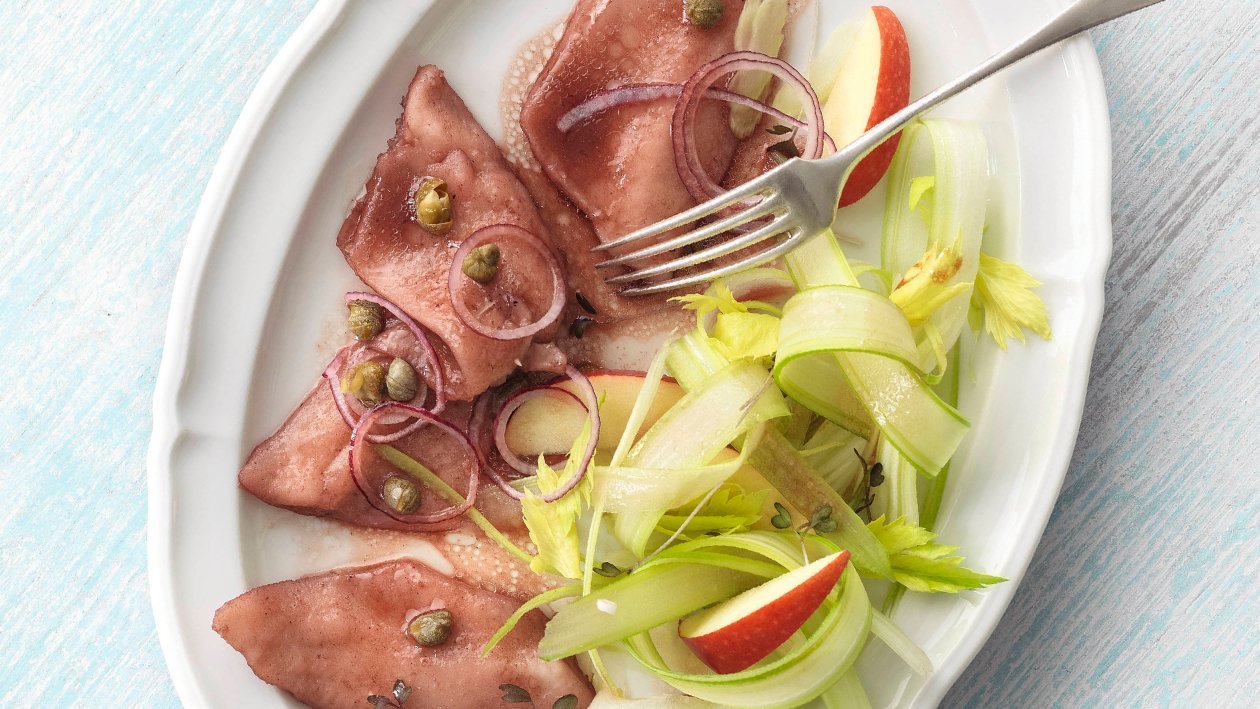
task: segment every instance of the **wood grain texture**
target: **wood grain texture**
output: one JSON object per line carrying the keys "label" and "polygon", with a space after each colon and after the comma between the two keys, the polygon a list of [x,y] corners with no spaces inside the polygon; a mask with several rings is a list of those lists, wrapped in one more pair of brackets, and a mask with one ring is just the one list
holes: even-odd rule
{"label": "wood grain texture", "polygon": [[310,8],[311,2],[61,1],[0,1],[0,280],[0,381],[8,382],[0,396],[0,664],[0,706],[140,707],[178,705],[158,645],[147,592],[145,544],[145,457],[151,420],[152,391],[163,342],[170,291],[189,225],[225,138],[261,73]]}
{"label": "wood grain texture", "polygon": [[[176,706],[154,632],[145,579],[144,456],[150,425],[150,400],[173,278],[191,219],[223,142],[257,78],[313,4],[227,0],[28,2],[0,2],[0,244],[0,379],[10,383],[0,398],[0,706]],[[1260,396],[1260,236],[1260,96],[1260,5],[1172,0],[1167,5],[1095,32],[1108,84],[1114,125],[1116,252],[1107,283],[1108,308],[1095,360],[1084,425],[1066,486],[1036,559],[999,630],[952,693],[945,706],[1254,706],[1260,691],[1256,588],[1260,486],[1260,426],[1251,409]]]}

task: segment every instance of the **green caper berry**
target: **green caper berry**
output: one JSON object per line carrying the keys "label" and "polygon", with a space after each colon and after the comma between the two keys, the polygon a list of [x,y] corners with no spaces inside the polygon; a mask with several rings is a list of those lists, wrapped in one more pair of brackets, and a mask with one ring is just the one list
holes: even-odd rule
{"label": "green caper berry", "polygon": [[366,406],[374,406],[382,402],[386,398],[385,383],[387,373],[385,365],[378,362],[368,361],[359,364],[344,376],[341,381],[341,389],[343,393],[348,393],[353,395]]}
{"label": "green caper berry", "polygon": [[685,14],[689,23],[702,29],[707,29],[719,24],[724,14],[724,5],[723,0],[685,0]]}
{"label": "green caper berry", "polygon": [[353,300],[347,305],[349,312],[348,325],[350,330],[357,340],[362,341],[369,340],[380,334],[384,327],[385,315],[384,308],[373,302],[365,300]]}
{"label": "green caper berry", "polygon": [[417,379],[415,371],[410,364],[401,358],[394,358],[389,365],[385,381],[387,397],[393,401],[408,402],[414,399],[417,393]]}
{"label": "green caper berry", "polygon": [[423,180],[413,196],[416,220],[419,225],[434,234],[441,235],[449,232],[453,224],[451,198],[445,182],[438,178],[427,177]]}
{"label": "green caper berry", "polygon": [[395,475],[387,478],[384,482],[382,490],[382,498],[390,507],[401,514],[412,514],[419,508],[421,501],[421,491],[414,481]]}
{"label": "green caper berry", "polygon": [[453,624],[453,616],[449,610],[443,609],[423,613],[411,621],[408,628],[409,635],[421,646],[432,647],[443,644],[450,636]]}
{"label": "green caper berry", "polygon": [[478,283],[485,284],[493,280],[497,273],[497,267],[501,258],[501,252],[497,244],[489,243],[473,249],[465,258],[462,265],[462,273]]}

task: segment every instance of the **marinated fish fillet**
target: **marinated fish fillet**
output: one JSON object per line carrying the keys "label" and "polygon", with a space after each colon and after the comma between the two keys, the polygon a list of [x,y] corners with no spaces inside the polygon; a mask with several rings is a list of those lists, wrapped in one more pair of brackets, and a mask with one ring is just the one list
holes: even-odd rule
{"label": "marinated fish fillet", "polygon": [[[670,127],[675,101],[669,98],[614,108],[565,133],[556,126],[563,114],[604,90],[628,84],[659,82],[682,84],[706,63],[734,50],[734,35],[743,1],[728,0],[722,21],[705,30],[686,23],[679,0],[577,0],[552,55],[525,98],[520,121],[536,158],[561,191],[590,219],[600,240],[606,242],[695,205],[677,174]],[[724,104],[708,101],[699,110],[695,126],[699,154],[715,181],[725,175],[737,142],[729,127],[729,110]]]}
{"label": "marinated fish fillet", "polygon": [[[535,235],[550,249],[551,241],[531,197],[507,164],[495,142],[486,134],[436,66],[421,66],[406,93],[396,134],[379,158],[365,190],[338,233],[338,244],[349,265],[368,286],[403,309],[439,339],[438,347],[449,355],[447,373],[449,397],[466,401],[503,380],[515,367],[529,345],[529,339],[505,341],[486,338],[471,329],[455,314],[447,284],[449,268],[459,243],[483,226],[512,223]],[[494,288],[504,296],[489,300],[480,317],[489,324],[531,322],[547,310],[555,287],[543,260],[527,248],[517,248],[500,260]],[[426,176],[444,179],[452,199],[453,225],[447,234],[435,235],[414,221],[414,193]],[[544,341],[551,335],[545,331],[535,338]]]}
{"label": "marinated fish fillet", "polygon": [[[413,691],[405,706],[441,709],[501,706],[500,684],[511,683],[529,691],[537,706],[549,707],[562,696],[573,694],[586,707],[594,696],[589,683],[570,661],[546,662],[538,658],[537,649],[546,620],[538,611],[528,614],[486,659],[479,656],[487,640],[517,608],[516,601],[444,576],[417,561],[405,559],[357,569],[335,571],[255,588],[224,604],[215,614],[212,628],[243,655],[257,676],[314,708],[363,709],[370,695],[388,695],[398,678]],[[422,647],[405,632],[411,617],[436,607],[448,609],[454,618],[450,636],[442,645]]]}

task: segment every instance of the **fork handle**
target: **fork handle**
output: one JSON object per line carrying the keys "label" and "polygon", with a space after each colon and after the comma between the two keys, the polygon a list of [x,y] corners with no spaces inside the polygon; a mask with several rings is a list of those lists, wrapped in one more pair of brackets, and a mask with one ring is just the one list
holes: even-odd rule
{"label": "fork handle", "polygon": [[877,125],[824,161],[846,165],[869,152],[919,116],[966,89],[1011,65],[1031,55],[1098,25],[1156,4],[1164,0],[1077,0],[1046,24],[1017,43],[994,55],[964,75],[945,84],[902,109]]}

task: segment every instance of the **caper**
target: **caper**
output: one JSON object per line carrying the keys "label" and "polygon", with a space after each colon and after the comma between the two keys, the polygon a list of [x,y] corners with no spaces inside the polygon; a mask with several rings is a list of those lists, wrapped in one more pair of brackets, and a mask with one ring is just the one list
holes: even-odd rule
{"label": "caper", "polygon": [[446,183],[439,178],[425,177],[413,196],[416,220],[419,225],[434,234],[441,235],[449,232],[453,224],[451,198]]}
{"label": "caper", "polygon": [[493,280],[497,273],[497,267],[501,257],[501,252],[497,244],[489,243],[473,249],[465,258],[462,265],[462,271],[466,276],[479,283],[485,284]]}
{"label": "caper", "polygon": [[724,13],[724,0],[685,0],[685,16],[691,24],[702,29],[711,28],[720,22]]}
{"label": "caper", "polygon": [[364,341],[369,340],[380,334],[384,327],[385,315],[384,308],[376,303],[365,300],[352,300],[347,305],[349,312],[348,325],[350,330],[357,340]]}
{"label": "caper", "polygon": [[382,498],[393,509],[402,514],[412,514],[419,508],[421,501],[421,490],[414,481],[398,475],[394,475],[387,478],[384,482],[382,490]]}
{"label": "caper", "polygon": [[408,628],[408,633],[418,644],[428,647],[433,647],[443,644],[450,636],[453,624],[453,616],[449,610],[441,609],[423,613],[411,621]]}
{"label": "caper", "polygon": [[394,358],[389,365],[385,381],[387,397],[393,401],[408,402],[414,399],[417,393],[417,379],[415,370],[403,358]]}
{"label": "caper", "polygon": [[374,406],[380,403],[386,398],[385,383],[387,373],[385,365],[375,361],[361,362],[342,377],[341,384],[341,392],[353,395],[366,406]]}

